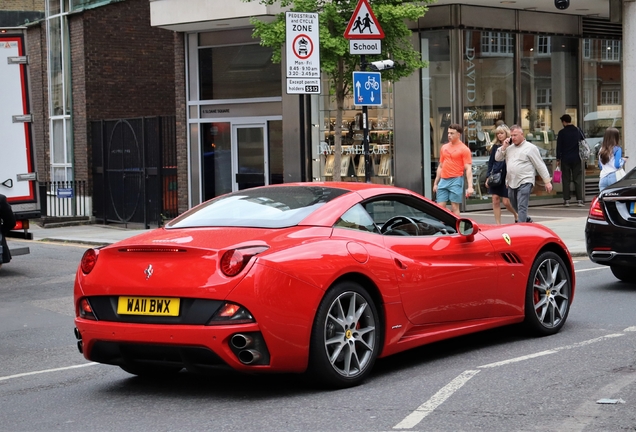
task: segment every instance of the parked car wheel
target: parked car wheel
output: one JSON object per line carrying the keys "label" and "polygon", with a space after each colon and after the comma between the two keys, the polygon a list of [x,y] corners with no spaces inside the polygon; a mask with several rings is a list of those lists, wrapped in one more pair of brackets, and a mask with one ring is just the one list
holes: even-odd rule
{"label": "parked car wheel", "polygon": [[532,267],[527,285],[525,311],[525,323],[535,333],[539,335],[549,335],[557,333],[565,323],[569,312],[572,282],[569,272],[562,259],[555,252],[543,252],[536,258]]}
{"label": "parked car wheel", "polygon": [[344,388],[360,384],[370,372],[380,350],[380,321],[376,306],[367,291],[355,282],[340,282],[327,292],[318,309],[313,328],[308,372],[313,379],[320,383],[331,387]]}
{"label": "parked car wheel", "polygon": [[610,266],[611,270],[615,277],[620,280],[624,282],[631,283],[636,283],[636,275],[632,269],[628,267],[620,266]]}

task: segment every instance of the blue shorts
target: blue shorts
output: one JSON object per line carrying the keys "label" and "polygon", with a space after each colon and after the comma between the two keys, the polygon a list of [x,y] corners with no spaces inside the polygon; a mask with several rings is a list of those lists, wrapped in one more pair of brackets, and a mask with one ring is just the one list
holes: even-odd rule
{"label": "blue shorts", "polygon": [[446,204],[449,200],[454,203],[461,203],[464,190],[464,176],[444,179],[443,177],[438,184],[438,187],[436,197],[436,201],[442,204]]}

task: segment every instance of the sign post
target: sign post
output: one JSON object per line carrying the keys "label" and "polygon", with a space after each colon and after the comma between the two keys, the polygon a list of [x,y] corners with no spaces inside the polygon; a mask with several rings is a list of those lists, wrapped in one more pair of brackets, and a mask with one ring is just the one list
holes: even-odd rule
{"label": "sign post", "polygon": [[371,183],[371,162],[369,146],[369,129],[368,106],[382,106],[382,89],[381,76],[379,72],[367,72],[366,54],[381,54],[381,40],[385,35],[367,0],[359,0],[343,36],[350,41],[350,54],[360,54],[360,72],[353,72],[354,98],[354,105],[362,106],[363,146],[364,150],[365,178],[366,183]]}
{"label": "sign post", "polygon": [[320,94],[321,90],[320,69],[320,61],[319,22],[317,13],[295,12],[286,12],[286,64],[287,94]]}

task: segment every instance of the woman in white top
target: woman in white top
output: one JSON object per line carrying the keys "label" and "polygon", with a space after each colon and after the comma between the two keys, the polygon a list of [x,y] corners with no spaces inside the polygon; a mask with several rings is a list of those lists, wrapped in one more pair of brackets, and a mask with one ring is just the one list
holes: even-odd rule
{"label": "woman in white top", "polygon": [[602,191],[610,185],[616,182],[616,171],[622,167],[624,163],[624,159],[622,156],[622,150],[619,144],[619,131],[615,128],[611,127],[606,129],[602,143],[602,145],[598,155],[598,165],[601,170],[599,184],[599,190]]}

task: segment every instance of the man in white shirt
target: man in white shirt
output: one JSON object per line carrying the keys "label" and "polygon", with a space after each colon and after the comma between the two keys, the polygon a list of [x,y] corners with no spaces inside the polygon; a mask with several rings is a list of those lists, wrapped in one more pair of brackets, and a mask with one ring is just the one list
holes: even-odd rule
{"label": "man in white shirt", "polygon": [[518,214],[518,222],[533,222],[527,215],[530,194],[534,186],[536,173],[540,175],[545,184],[546,192],[552,192],[551,177],[537,147],[533,144],[526,141],[521,126],[513,125],[510,129],[511,135],[496,152],[495,161],[506,161],[507,172],[506,181],[508,188],[509,198],[513,207]]}

